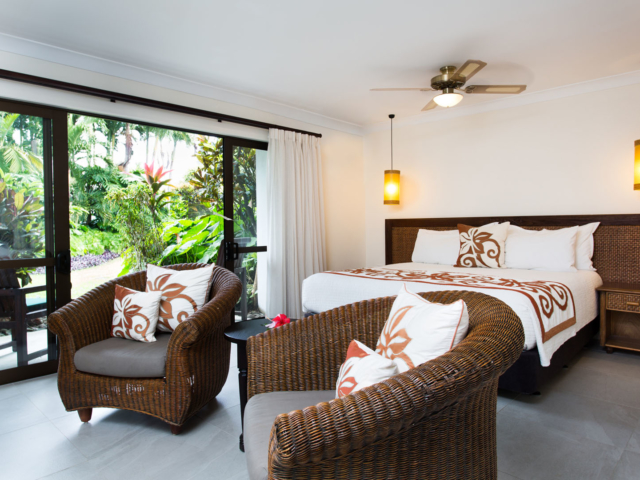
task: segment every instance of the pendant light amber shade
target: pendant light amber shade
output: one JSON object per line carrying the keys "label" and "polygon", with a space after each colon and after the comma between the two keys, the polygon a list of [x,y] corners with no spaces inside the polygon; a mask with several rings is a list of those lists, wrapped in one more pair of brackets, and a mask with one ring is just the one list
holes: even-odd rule
{"label": "pendant light amber shade", "polygon": [[634,190],[640,190],[640,140],[635,140],[635,151],[634,172]]}
{"label": "pendant light amber shade", "polygon": [[394,114],[390,114],[389,117],[391,121],[391,169],[384,172],[384,205],[399,205],[400,191],[400,170],[393,170],[393,122]]}
{"label": "pendant light amber shade", "polygon": [[384,205],[399,205],[400,183],[400,170],[385,170],[384,175]]}

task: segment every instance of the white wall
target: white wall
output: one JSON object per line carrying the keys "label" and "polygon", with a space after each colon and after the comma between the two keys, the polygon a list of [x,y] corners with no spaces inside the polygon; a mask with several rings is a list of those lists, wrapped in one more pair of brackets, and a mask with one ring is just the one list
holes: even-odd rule
{"label": "white wall", "polygon": [[[323,134],[321,145],[322,151],[328,269],[341,269],[361,266],[365,260],[364,236],[365,222],[363,168],[363,138],[359,136],[287,118],[244,106],[236,105],[209,98],[44,61],[37,59],[0,51],[0,65],[5,69],[163,101],[262,121]],[[223,122],[120,103],[112,103],[106,100],[23,84],[6,80],[0,80],[0,97],[74,109],[91,113],[116,116],[136,121],[147,122],[218,134],[226,134],[266,141],[268,137],[267,131]]]}
{"label": "white wall", "polygon": [[512,108],[440,121],[394,128],[394,167],[401,170],[401,205],[384,207],[382,196],[384,170],[389,168],[389,131],[370,133],[365,137],[366,259],[367,266],[384,265],[384,219],[462,216],[638,213],[640,209],[640,191],[633,191],[634,140],[640,139],[640,85],[636,84]]}

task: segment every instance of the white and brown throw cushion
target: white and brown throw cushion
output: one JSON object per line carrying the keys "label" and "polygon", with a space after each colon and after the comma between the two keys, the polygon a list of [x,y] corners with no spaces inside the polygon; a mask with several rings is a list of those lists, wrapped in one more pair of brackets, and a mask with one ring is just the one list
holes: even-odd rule
{"label": "white and brown throw cushion", "polygon": [[505,223],[485,225],[480,227],[473,227],[466,225],[459,224],[458,226],[460,245],[460,249],[457,261],[455,267],[473,267],[496,268],[503,268],[505,263],[505,242],[507,235],[509,226],[509,222],[503,222]]}
{"label": "white and brown throw cushion", "polygon": [[161,292],[162,296],[158,326],[158,331],[172,332],[179,324],[187,319],[205,304],[210,289],[214,265],[206,267],[186,270],[173,270],[151,265],[147,265],[147,275],[146,292]]}
{"label": "white and brown throw cushion", "polygon": [[431,303],[420,296],[407,290],[405,283],[395,300],[378,342],[376,352],[384,357],[394,361],[398,365],[398,369],[401,373],[422,364],[447,352],[464,339],[467,333],[469,324],[469,316],[465,302],[461,300],[448,304]]}
{"label": "white and brown throw cushion", "polygon": [[336,386],[336,398],[340,398],[354,392],[366,387],[385,380],[398,373],[398,368],[395,362],[379,355],[357,340],[352,340],[347,351],[347,357],[340,369],[339,375]]}
{"label": "white and brown throw cushion", "polygon": [[116,284],[115,291],[114,310],[112,322],[111,336],[134,340],[142,342],[156,342],[155,333],[158,321],[161,296],[161,292],[138,292]]}

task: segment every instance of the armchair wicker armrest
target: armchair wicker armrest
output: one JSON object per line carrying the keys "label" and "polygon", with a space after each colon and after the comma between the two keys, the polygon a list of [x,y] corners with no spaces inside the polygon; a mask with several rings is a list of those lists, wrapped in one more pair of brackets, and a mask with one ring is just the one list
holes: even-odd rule
{"label": "armchair wicker armrest", "polygon": [[[277,416],[272,430],[269,450],[269,478],[317,478],[330,471],[328,478],[478,478],[491,478],[495,472],[495,411],[498,377],[516,360],[524,345],[524,334],[521,321],[506,304],[484,294],[458,291],[421,294],[426,300],[448,304],[462,297],[467,304],[470,316],[470,330],[465,340],[450,352],[404,373],[345,397]],[[250,394],[281,390],[333,389],[350,340],[356,338],[373,349],[395,297],[387,297],[354,304],[301,320],[280,331],[269,332],[249,340],[249,362]],[[457,449],[469,455],[463,476],[460,471],[451,477],[443,471],[436,471],[443,462],[434,455],[452,455]],[[494,445],[493,450],[471,440],[479,431]],[[406,462],[406,475],[397,475],[404,467],[396,462]],[[448,473],[458,460],[452,458]]]}

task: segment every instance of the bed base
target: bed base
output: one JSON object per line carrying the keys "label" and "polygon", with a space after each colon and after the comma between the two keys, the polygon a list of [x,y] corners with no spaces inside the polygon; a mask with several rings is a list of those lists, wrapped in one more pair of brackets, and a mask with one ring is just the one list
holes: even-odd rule
{"label": "bed base", "polygon": [[514,392],[528,394],[541,394],[543,386],[569,363],[593,338],[599,332],[599,317],[583,327],[575,336],[564,343],[553,355],[549,367],[543,367],[540,363],[540,355],[537,347],[530,350],[523,351],[518,360],[499,378],[499,388]]}

